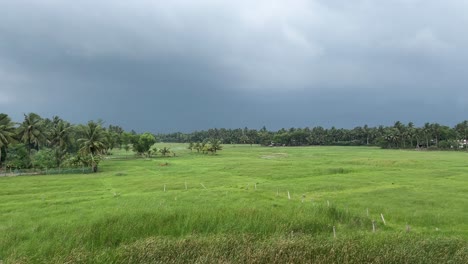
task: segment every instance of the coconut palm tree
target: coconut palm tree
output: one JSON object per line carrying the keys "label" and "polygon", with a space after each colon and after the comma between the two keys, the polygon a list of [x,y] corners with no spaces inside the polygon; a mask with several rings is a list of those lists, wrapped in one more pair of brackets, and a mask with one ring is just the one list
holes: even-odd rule
{"label": "coconut palm tree", "polygon": [[2,150],[4,150],[6,155],[6,149],[9,147],[7,146],[13,142],[14,142],[15,130],[14,123],[10,121],[12,120],[6,114],[0,113],[0,167],[1,169],[2,161],[1,163],[2,157]]}
{"label": "coconut palm tree", "polygon": [[40,145],[41,145],[47,142],[47,139],[43,122],[42,118],[37,114],[33,113],[24,114],[24,121],[20,125],[18,129],[18,136],[21,142],[27,146],[28,152],[29,157],[31,158],[31,152],[32,148],[38,149]]}
{"label": "coconut palm tree", "polygon": [[97,172],[98,165],[95,156],[100,154],[106,150],[105,140],[105,132],[99,123],[93,121],[89,121],[87,125],[81,126],[80,130],[81,134],[78,140],[81,146],[80,151],[83,154],[91,156],[92,168],[94,172]]}
{"label": "coconut palm tree", "polygon": [[221,141],[216,139],[212,139],[209,141],[210,147],[210,151],[214,153],[216,153],[217,150],[222,150],[222,148]]}
{"label": "coconut palm tree", "polygon": [[57,117],[54,117],[52,125],[49,132],[49,136],[50,146],[54,148],[55,152],[56,162],[57,160],[57,166],[60,167],[62,161],[65,155],[70,144],[70,140],[71,134],[73,128],[71,124]]}
{"label": "coconut palm tree", "polygon": [[168,147],[164,147],[160,149],[159,148],[159,152],[164,156],[165,156],[170,153],[170,149]]}

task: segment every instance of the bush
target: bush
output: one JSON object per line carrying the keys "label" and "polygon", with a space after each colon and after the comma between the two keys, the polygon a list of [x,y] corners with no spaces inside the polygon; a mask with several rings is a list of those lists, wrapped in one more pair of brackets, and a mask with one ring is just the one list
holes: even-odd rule
{"label": "bush", "polygon": [[41,149],[35,153],[32,159],[32,163],[33,167],[41,169],[49,168],[53,168],[56,167],[57,163],[54,151],[51,149]]}
{"label": "bush", "polygon": [[8,157],[6,158],[7,162],[6,163],[6,167],[12,169],[16,169],[29,168],[30,166],[30,160],[26,146],[23,144],[16,144],[8,149]]}

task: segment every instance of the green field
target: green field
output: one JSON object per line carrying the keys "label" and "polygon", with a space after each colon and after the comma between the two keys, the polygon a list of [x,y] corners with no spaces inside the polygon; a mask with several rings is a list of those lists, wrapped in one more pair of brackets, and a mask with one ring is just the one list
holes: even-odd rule
{"label": "green field", "polygon": [[[363,147],[281,147],[275,148],[241,145],[225,145],[223,150],[216,155],[205,155],[189,152],[183,144],[172,144],[171,149],[178,153],[176,157],[157,157],[149,159],[137,159],[120,150],[100,164],[100,173],[69,175],[0,177],[0,260],[4,263],[200,263],[363,263],[468,263],[468,153],[391,150]],[[375,220],[375,233],[372,225]]]}

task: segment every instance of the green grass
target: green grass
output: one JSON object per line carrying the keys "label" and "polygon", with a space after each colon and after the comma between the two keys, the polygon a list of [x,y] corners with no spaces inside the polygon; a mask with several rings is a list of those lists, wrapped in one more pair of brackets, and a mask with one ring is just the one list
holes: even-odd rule
{"label": "green grass", "polygon": [[[161,144],[176,152],[177,157],[159,157],[148,159],[136,159],[123,151],[115,151],[110,158],[102,162],[99,174],[5,177],[0,177],[0,259],[7,263],[110,263],[230,262],[239,263],[303,262],[318,263],[402,263],[468,263],[468,152],[421,152],[358,147],[317,147],[275,148],[228,145],[217,155],[204,155],[189,152],[183,144]],[[372,233],[372,220],[376,221],[376,232]],[[385,226],[382,220],[381,213],[387,222]],[[405,232],[408,224],[412,232]],[[336,231],[336,238],[332,235],[334,226]]]}

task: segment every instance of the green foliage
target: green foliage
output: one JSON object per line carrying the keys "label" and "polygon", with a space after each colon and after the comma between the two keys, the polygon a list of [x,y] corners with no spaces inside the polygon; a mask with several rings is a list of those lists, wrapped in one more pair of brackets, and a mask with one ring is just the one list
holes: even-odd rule
{"label": "green foliage", "polygon": [[153,146],[156,142],[156,140],[153,134],[146,132],[138,137],[138,139],[133,145],[133,150],[140,154],[145,154],[149,157],[151,154],[150,150],[152,145]]}
{"label": "green foliage", "polygon": [[189,146],[186,148],[189,149],[191,152],[194,148],[194,143],[193,142],[189,142]]}
{"label": "green foliage", "polygon": [[27,146],[29,155],[31,154],[31,148],[37,148],[42,145],[44,145],[47,141],[45,128],[43,120],[40,116],[34,113],[29,113],[28,115],[24,114],[24,121],[20,125],[18,129],[18,136],[21,142]]}
{"label": "green foliage", "polygon": [[159,148],[159,152],[164,156],[166,156],[166,155],[171,153],[170,149],[168,147],[164,147],[160,149]]}
{"label": "green foliage", "polygon": [[44,148],[35,153],[32,158],[32,164],[34,168],[44,169],[49,168],[54,168],[57,163],[55,150]]}
{"label": "green foliage", "polygon": [[95,155],[87,154],[81,152],[76,155],[70,156],[69,156],[65,159],[62,165],[67,168],[76,168],[89,167],[98,166],[102,159],[103,158],[99,155]]}
{"label": "green foliage", "polygon": [[27,147],[23,144],[16,144],[14,145],[8,149],[8,158],[6,161],[6,167],[12,169],[20,169],[29,168],[31,162]]}
{"label": "green foliage", "polygon": [[7,151],[6,151],[9,145],[15,142],[14,135],[15,137],[15,130],[14,123],[10,121],[12,120],[6,114],[0,113],[0,168],[2,167],[2,163],[6,158]]}
{"label": "green foliage", "polygon": [[105,132],[100,123],[92,121],[89,121],[87,125],[83,125],[79,127],[80,137],[77,141],[81,144],[80,153],[93,155],[101,154],[106,149],[105,140],[106,140],[105,136]]}

